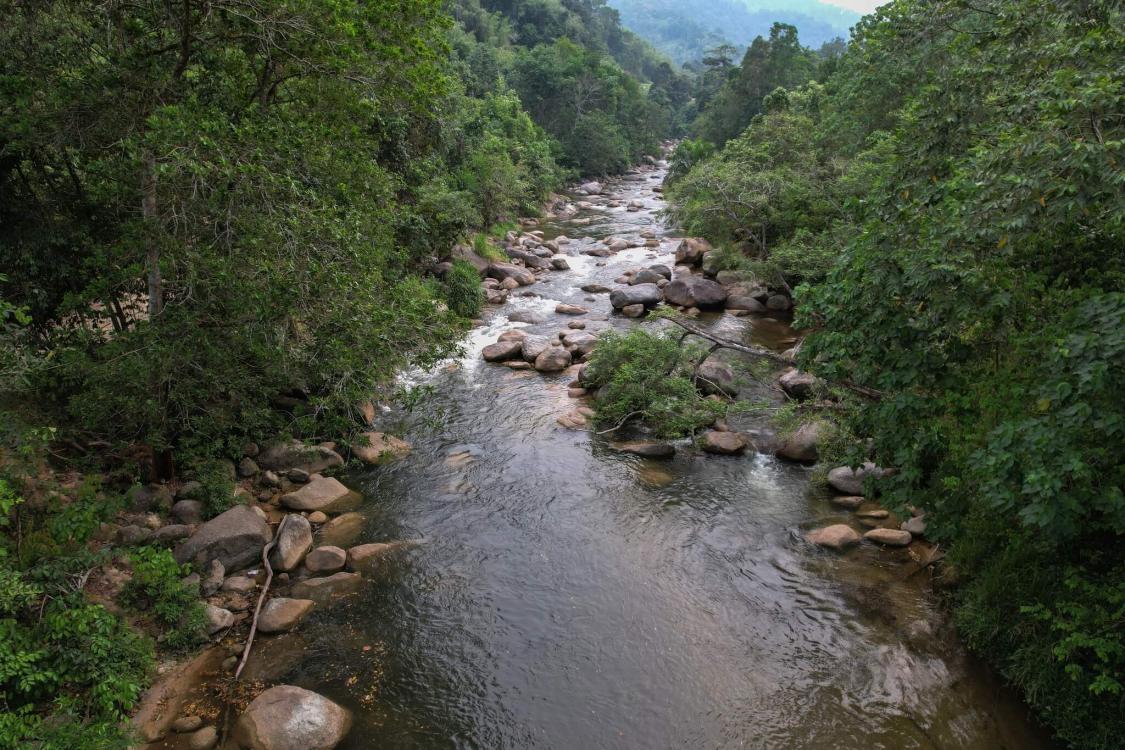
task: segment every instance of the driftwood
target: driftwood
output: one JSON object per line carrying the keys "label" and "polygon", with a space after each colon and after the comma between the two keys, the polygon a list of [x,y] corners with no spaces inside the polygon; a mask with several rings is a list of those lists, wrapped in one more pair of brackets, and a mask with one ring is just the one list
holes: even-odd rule
{"label": "driftwood", "polygon": [[[666,319],[686,330],[681,342],[689,335],[694,335],[711,342],[713,346],[708,350],[707,356],[717,349],[722,348],[728,349],[771,361],[788,367],[794,364],[785,357],[762,347],[748,345],[718,336],[700,328],[677,316],[670,316]],[[829,383],[839,386],[871,401],[880,401],[883,395],[880,391],[846,380],[830,380]],[[695,365],[697,369],[705,358]]]}
{"label": "driftwood", "polygon": [[248,638],[239,664],[235,672],[233,680],[237,682],[246,665],[253,646],[262,607],[268,595],[274,572],[269,561],[269,555],[276,546],[291,515],[286,515],[281,521],[273,538],[263,549],[262,560],[267,572],[267,577],[257,602]]}

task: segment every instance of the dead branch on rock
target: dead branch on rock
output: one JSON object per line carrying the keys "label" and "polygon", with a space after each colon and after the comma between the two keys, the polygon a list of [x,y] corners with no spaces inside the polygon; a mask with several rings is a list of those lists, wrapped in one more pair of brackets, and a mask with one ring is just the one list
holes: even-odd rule
{"label": "dead branch on rock", "polygon": [[[721,337],[704,330],[676,316],[667,316],[666,319],[688,331],[681,341],[689,334],[697,336],[711,342],[715,345],[708,351],[708,355],[720,347],[768,360],[789,367],[794,365],[788,358],[764,348],[745,344]],[[882,392],[847,380],[830,380],[829,383],[843,388],[871,401],[879,401],[883,396]]]}

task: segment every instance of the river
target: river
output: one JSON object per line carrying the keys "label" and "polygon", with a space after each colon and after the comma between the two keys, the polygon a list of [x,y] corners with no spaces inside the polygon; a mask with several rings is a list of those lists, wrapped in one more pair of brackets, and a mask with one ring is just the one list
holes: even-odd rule
{"label": "river", "polygon": [[[644,203],[641,211],[607,207],[603,197],[577,215],[590,224],[544,223],[547,239],[563,233],[574,240],[562,248],[572,267],[528,288],[536,294],[487,311],[485,324],[465,338],[465,356],[415,381],[433,391],[411,412],[385,415],[381,427],[400,427],[415,451],[399,463],[354,474],[347,480],[366,493],[366,525],[357,541],[416,539],[421,543],[395,558],[359,596],[310,617],[298,632],[261,645],[259,676],[285,680],[320,691],[356,711],[356,725],[342,748],[872,748],[956,750],[1036,749],[1048,746],[1022,706],[961,648],[922,574],[908,578],[908,555],[864,545],[843,556],[814,548],[802,539],[807,529],[849,519],[808,483],[813,470],[765,456],[716,457],[681,449],[673,461],[659,462],[612,452],[602,437],[563,428],[555,418],[577,405],[566,393],[570,376],[519,372],[480,361],[480,349],[512,326],[552,335],[575,318],[553,314],[556,302],[573,302],[609,314],[607,295],[590,300],[578,287],[594,282],[610,286],[622,270],[671,260],[677,241],[625,251],[604,260],[579,253],[608,235],[635,237],[644,229],[671,236],[659,217],[661,169],[633,173],[606,186],[615,199]],[[793,333],[782,320],[711,316],[702,322],[725,334],[780,349],[791,347]],[[532,325],[508,322],[512,310],[541,312],[546,321]],[[612,317],[599,326],[661,325]],[[762,427],[765,417],[746,414],[735,426]]]}

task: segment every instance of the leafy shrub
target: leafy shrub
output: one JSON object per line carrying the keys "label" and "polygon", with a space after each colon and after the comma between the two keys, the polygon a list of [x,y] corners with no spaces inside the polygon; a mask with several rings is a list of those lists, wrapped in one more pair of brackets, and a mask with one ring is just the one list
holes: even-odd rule
{"label": "leafy shrub", "polygon": [[198,463],[193,473],[195,480],[201,484],[201,488],[193,498],[202,502],[204,517],[210,518],[220,514],[235,505],[235,482],[228,462],[220,459],[209,459]]}
{"label": "leafy shrub", "polygon": [[597,389],[596,420],[599,425],[612,426],[636,418],[647,424],[659,435],[669,437],[686,435],[710,424],[725,413],[725,405],[703,397],[692,383],[691,374],[697,351],[694,347],[681,347],[676,338],[667,333],[653,333],[637,327],[626,334],[611,332],[602,334],[583,375],[584,382]]}
{"label": "leafy shrub", "polygon": [[461,317],[468,318],[475,318],[480,312],[484,297],[478,272],[471,264],[462,260],[455,260],[445,276],[446,297],[452,310]]}
{"label": "leafy shrub", "polygon": [[198,600],[198,591],[181,580],[190,572],[190,566],[177,564],[169,550],[143,546],[129,554],[133,575],[121,592],[119,599],[122,604],[150,615],[156,623],[167,629],[161,640],[171,650],[180,650],[197,644],[202,634],[203,610]]}

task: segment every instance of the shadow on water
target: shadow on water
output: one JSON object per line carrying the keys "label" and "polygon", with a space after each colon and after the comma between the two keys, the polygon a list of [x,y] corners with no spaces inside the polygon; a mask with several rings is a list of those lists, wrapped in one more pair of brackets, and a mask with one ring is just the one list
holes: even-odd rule
{"label": "shadow on water", "polygon": [[[663,748],[696,747],[990,750],[1046,747],[1024,712],[957,644],[920,575],[905,581],[903,554],[865,546],[842,557],[819,552],[802,541],[803,529],[844,518],[809,484],[810,470],[758,455],[739,458],[707,457],[683,447],[672,461],[658,462],[614,453],[601,438],[559,427],[555,416],[575,406],[566,393],[567,377],[513,372],[479,362],[479,349],[511,325],[505,317],[511,309],[532,309],[547,317],[529,330],[553,334],[571,320],[552,313],[558,300],[610,311],[605,294],[591,299],[578,288],[593,281],[609,285],[624,268],[669,261],[676,244],[659,222],[658,172],[635,174],[611,186],[611,194],[646,204],[638,213],[599,204],[578,213],[589,225],[557,224],[546,227],[548,237],[566,233],[572,268],[530,288],[538,295],[499,309],[466,341],[466,358],[430,377],[436,394],[402,423],[415,452],[402,462],[351,477],[368,497],[362,541],[414,538],[423,543],[388,561],[359,596],[315,615],[296,636],[265,647],[278,655],[271,676],[321,690],[356,711],[356,725],[343,748]],[[793,345],[794,335],[785,320],[713,316],[705,324],[779,351]],[[578,253],[607,234],[634,236],[645,228],[662,236],[661,248],[636,248],[601,261]],[[637,324],[612,317],[601,327]]]}

